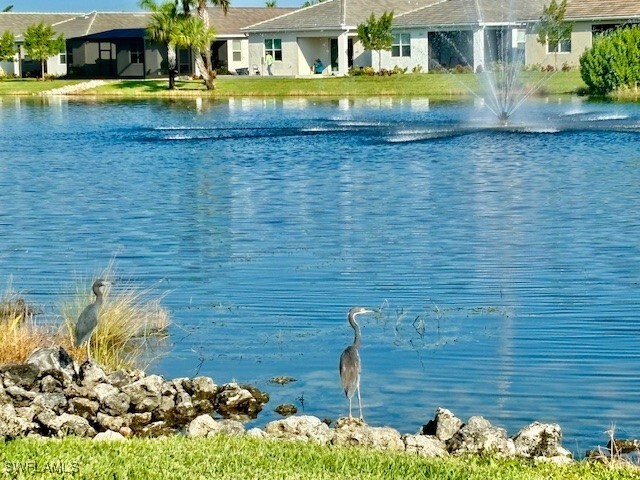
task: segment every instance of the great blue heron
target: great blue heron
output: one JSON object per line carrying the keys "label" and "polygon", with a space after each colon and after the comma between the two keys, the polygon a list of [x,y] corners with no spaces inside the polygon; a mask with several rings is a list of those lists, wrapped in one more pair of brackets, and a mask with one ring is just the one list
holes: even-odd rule
{"label": "great blue heron", "polygon": [[356,321],[356,316],[365,313],[372,313],[373,310],[362,307],[352,307],[348,313],[348,320],[355,333],[354,342],[343,351],[340,357],[339,369],[342,387],[349,402],[349,418],[352,418],[352,397],[357,391],[358,405],[361,419],[363,419],[360,391],[360,382],[361,362],[359,354],[359,349],[361,342],[361,335],[359,326]]}
{"label": "great blue heron", "polygon": [[92,286],[92,290],[96,297],[96,299],[92,303],[85,307],[78,318],[75,329],[74,344],[76,348],[87,342],[87,354],[89,359],[91,358],[89,345],[91,336],[97,326],[100,312],[103,301],[103,294],[101,290],[102,287],[110,284],[101,279],[97,279]]}

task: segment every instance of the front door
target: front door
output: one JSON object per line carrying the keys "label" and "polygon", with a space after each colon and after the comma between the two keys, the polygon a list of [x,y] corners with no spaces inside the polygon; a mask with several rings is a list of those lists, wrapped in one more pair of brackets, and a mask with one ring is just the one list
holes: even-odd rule
{"label": "front door", "polygon": [[110,42],[99,42],[98,74],[99,76],[108,77],[114,77],[116,74],[115,45]]}

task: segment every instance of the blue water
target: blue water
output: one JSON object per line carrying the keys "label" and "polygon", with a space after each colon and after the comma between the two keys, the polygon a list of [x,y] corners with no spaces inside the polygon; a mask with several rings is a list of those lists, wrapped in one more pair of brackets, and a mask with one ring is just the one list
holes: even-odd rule
{"label": "blue water", "polygon": [[[464,419],[480,414],[512,434],[534,420],[558,422],[564,430],[565,446],[578,454],[607,441],[604,432],[614,424],[619,436],[640,437],[639,323],[640,275],[640,104],[590,103],[574,99],[536,101],[522,107],[504,129],[479,104],[431,103],[426,99],[365,99],[361,100],[257,99],[115,102],[0,98],[0,288],[11,286],[44,310],[41,317],[56,320],[60,303],[72,296],[78,279],[97,275],[115,257],[117,276],[159,293],[173,320],[165,353],[148,368],[167,377],[205,374],[222,383],[233,380],[254,383],[271,394],[271,402],[255,423],[259,426],[277,417],[273,410],[279,403],[294,403],[307,414],[336,419],[348,410],[338,379],[338,356],[353,339],[345,314],[353,304],[381,308],[380,314],[363,317],[362,394],[366,421],[413,434],[442,405]],[[276,375],[292,375],[298,381],[282,387],[267,382]]]}

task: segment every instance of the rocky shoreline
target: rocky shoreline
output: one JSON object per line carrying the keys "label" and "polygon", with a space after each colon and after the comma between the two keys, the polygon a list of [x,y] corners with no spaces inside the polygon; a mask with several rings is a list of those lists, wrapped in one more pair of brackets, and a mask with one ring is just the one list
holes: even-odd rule
{"label": "rocky shoreline", "polygon": [[562,463],[573,462],[571,453],[561,445],[562,433],[559,425],[534,422],[510,437],[503,428],[496,427],[482,417],[475,416],[464,422],[447,409],[437,408],[434,417],[415,434],[402,434],[391,427],[373,427],[356,418],[341,418],[332,426],[313,416],[293,416],[270,422],[263,429],[255,428],[246,431],[242,420],[255,417],[269,400],[268,395],[253,386],[234,383],[218,385],[209,377],[181,378],[167,380],[157,375],[147,375],[140,370],[106,373],[97,363],[89,362],[79,365],[60,347],[35,350],[24,364],[3,365],[0,369],[0,437],[7,439],[22,437],[64,437],[70,435],[96,439],[124,439],[135,436],[156,437],[183,434],[189,437],[205,437],[220,433],[265,438],[295,440],[337,445],[358,446],[385,450],[402,451],[427,457],[434,457],[470,453],[480,454],[485,453],[508,457],[532,458]]}

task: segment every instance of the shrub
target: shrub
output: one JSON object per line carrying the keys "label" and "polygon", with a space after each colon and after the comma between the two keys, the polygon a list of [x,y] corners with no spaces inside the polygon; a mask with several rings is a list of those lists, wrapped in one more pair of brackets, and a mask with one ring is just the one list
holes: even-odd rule
{"label": "shrub", "polygon": [[414,66],[412,70],[412,73],[422,73],[423,69],[423,67],[422,66],[418,64],[419,65]]}
{"label": "shrub", "polygon": [[640,81],[640,27],[635,26],[617,29],[612,32],[595,36],[592,48],[584,52],[580,58],[580,73],[591,94],[600,95],[607,95],[622,87],[636,88]]}

